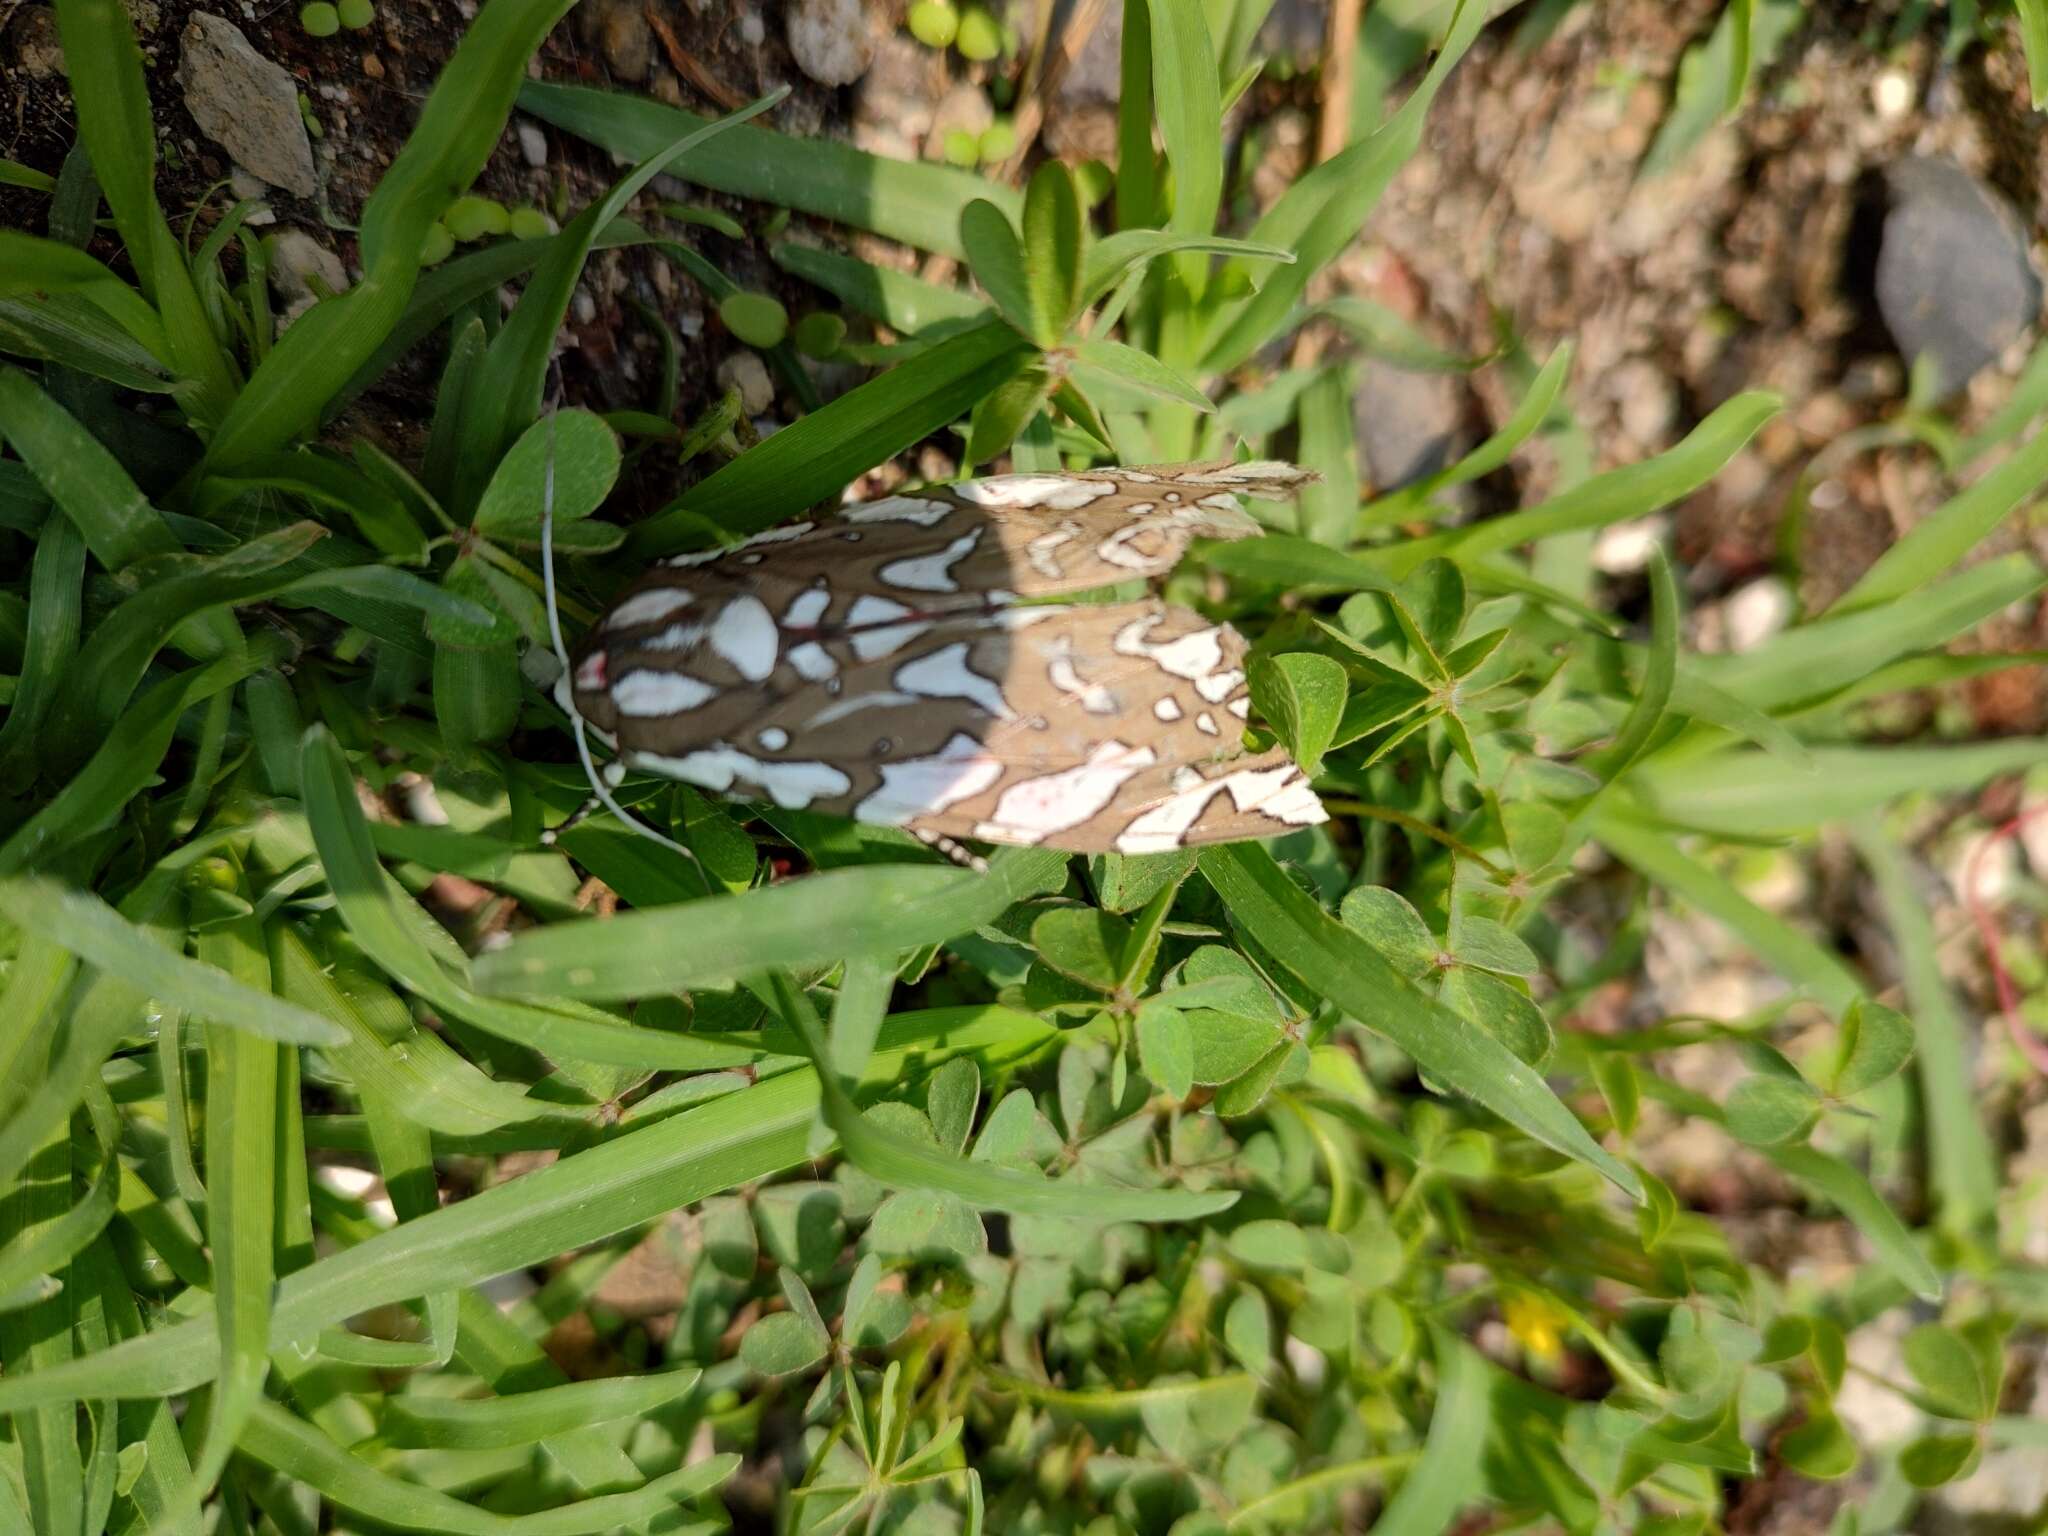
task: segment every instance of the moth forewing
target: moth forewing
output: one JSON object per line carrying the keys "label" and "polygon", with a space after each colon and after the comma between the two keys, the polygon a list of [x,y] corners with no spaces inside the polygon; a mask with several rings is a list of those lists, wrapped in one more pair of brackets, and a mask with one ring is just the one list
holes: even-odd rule
{"label": "moth forewing", "polygon": [[837,518],[788,524],[726,549],[680,556],[652,570],[621,595],[585,642],[568,681],[577,712],[614,739],[625,764],[704,787],[941,837],[1138,853],[1199,842],[1266,836],[1325,819],[1319,803],[1285,753],[1243,756],[1243,724],[1250,711],[1242,639],[1230,627],[1154,599],[1120,605],[1019,603],[1166,573],[1196,537],[1242,538],[1259,532],[1236,495],[1290,496],[1313,477],[1290,466],[1258,462],[1002,476],[850,506]]}

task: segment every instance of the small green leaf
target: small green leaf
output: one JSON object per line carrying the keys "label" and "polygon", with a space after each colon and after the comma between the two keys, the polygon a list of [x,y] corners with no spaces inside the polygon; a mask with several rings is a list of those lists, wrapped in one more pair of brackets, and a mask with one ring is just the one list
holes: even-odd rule
{"label": "small green leaf", "polygon": [[976,198],[961,211],[959,223],[960,241],[975,277],[1007,323],[1028,337],[1034,335],[1033,294],[1022,245],[1008,217],[993,202]]}
{"label": "small green leaf", "polygon": [[786,1375],[807,1369],[823,1357],[831,1345],[829,1336],[809,1319],[790,1312],[772,1313],[754,1323],[741,1338],[739,1356],[745,1364],[764,1375]]}
{"label": "small green leaf", "polygon": [[1194,1079],[1194,1051],[1183,1016],[1171,1005],[1152,998],[1141,1007],[1137,1016],[1137,1033],[1141,1063],[1146,1074],[1173,1100],[1184,1100],[1192,1090]]}
{"label": "small green leaf", "polygon": [[927,1090],[927,1112],[940,1147],[955,1154],[961,1153],[966,1144],[980,1096],[980,1072],[973,1059],[963,1056],[946,1063],[933,1075]]}
{"label": "small green leaf", "polygon": [[544,496],[551,462],[553,481],[553,515],[559,539],[562,525],[588,517],[603,504],[620,472],[621,454],[617,436],[600,417],[581,409],[559,410],[526,428],[501,460],[477,504],[475,526],[487,533],[538,525],[544,510]]}
{"label": "small green leaf", "polygon": [[1532,977],[1541,974],[1542,964],[1526,943],[1503,925],[1490,919],[1462,916],[1453,920],[1450,947],[1460,963],[1477,969],[1518,977]]}
{"label": "small green leaf", "polygon": [[1909,1484],[1919,1488],[1934,1488],[1959,1479],[1974,1469],[1981,1457],[1982,1445],[1978,1437],[1971,1434],[1936,1434],[1913,1441],[1900,1451],[1898,1461],[1899,1470]]}
{"label": "small green leaf", "polygon": [[1294,1041],[1283,1039],[1263,1054],[1244,1072],[1219,1087],[1214,1100],[1215,1113],[1226,1118],[1243,1118],[1257,1111],[1277,1082],[1291,1055],[1300,1048]]}
{"label": "small green leaf", "polygon": [[1977,1421],[1988,1419],[1996,1410],[1996,1384],[1986,1380],[1979,1351],[1957,1330],[1934,1322],[1916,1328],[1906,1336],[1903,1346],[1904,1361],[1933,1410],[1947,1417]]}
{"label": "small green leaf", "polygon": [[1548,1059],[1554,1044],[1554,1034],[1541,1009],[1524,993],[1494,975],[1460,966],[1445,974],[1440,995],[1444,1003],[1491,1034],[1524,1062],[1538,1066]]}
{"label": "small green leaf", "polygon": [[1832,1412],[1816,1404],[1810,1407],[1805,1421],[1783,1434],[1777,1442],[1778,1455],[1789,1467],[1805,1476],[1821,1480],[1834,1480],[1846,1476],[1856,1468],[1860,1458],[1856,1445]]}
{"label": "small green leaf", "polygon": [[970,465],[983,464],[1009,450],[1020,434],[1044,404],[1053,387],[1050,375],[1042,364],[1030,364],[989,392],[975,407],[965,456]]}
{"label": "small green leaf", "polygon": [[1121,961],[1129,935],[1129,925],[1123,920],[1093,908],[1066,907],[1042,913],[1032,925],[1030,940],[1047,965],[1061,974],[1105,993],[1117,987]]}
{"label": "small green leaf", "polygon": [[1340,905],[1340,916],[1345,925],[1364,937],[1398,973],[1411,980],[1426,974],[1447,951],[1408,901],[1390,888],[1365,884],[1346,893]]}
{"label": "small green leaf", "polygon": [[1026,191],[1023,225],[1023,242],[1030,324],[1028,333],[1041,348],[1051,349],[1061,341],[1078,305],[1085,228],[1071,176],[1058,158],[1047,158],[1034,173]]}
{"label": "small green leaf", "polygon": [[1724,1107],[1728,1130],[1738,1139],[1752,1146],[1777,1146],[1803,1139],[1819,1117],[1820,1098],[1808,1084],[1772,1075],[1758,1074],[1743,1078],[1729,1095]]}
{"label": "small green leaf", "polygon": [[1349,683],[1341,662],[1313,652],[1293,652],[1274,656],[1255,657],[1250,668],[1250,684],[1254,700],[1262,716],[1269,721],[1304,772],[1312,777],[1321,770],[1323,755],[1332,742],[1343,713]]}
{"label": "small green leaf", "polygon": [[1840,1060],[1829,1089],[1843,1099],[1865,1091],[1890,1078],[1912,1057],[1915,1040],[1914,1024],[1907,1017],[1883,1005],[1859,999],[1846,1012],[1841,1027]]}
{"label": "small green leaf", "polygon": [[1239,1262],[1256,1269],[1298,1271],[1308,1267],[1309,1254],[1304,1233],[1297,1225],[1283,1220],[1267,1218],[1248,1221],[1234,1230],[1227,1241],[1230,1251]]}
{"label": "small green leaf", "polygon": [[1664,1181],[1646,1170],[1637,1169],[1644,1191],[1644,1198],[1636,1213],[1639,1236],[1646,1250],[1654,1250],[1663,1240],[1676,1220],[1679,1208],[1675,1195]]}

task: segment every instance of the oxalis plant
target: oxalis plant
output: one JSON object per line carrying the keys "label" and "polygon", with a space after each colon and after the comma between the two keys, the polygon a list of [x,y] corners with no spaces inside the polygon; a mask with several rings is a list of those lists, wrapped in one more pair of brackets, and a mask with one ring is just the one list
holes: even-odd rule
{"label": "oxalis plant", "polygon": [[[1442,492],[1570,435],[1568,350],[1496,359],[1522,401],[1500,433],[1426,482],[1366,498],[1351,458],[1349,346],[1280,373],[1258,362],[1310,320],[1374,345],[1388,319],[1356,301],[1309,302],[1311,280],[1354,239],[1486,13],[1467,0],[1404,105],[1248,224],[1234,217],[1220,129],[1260,7],[1126,4],[1119,164],[1099,206],[1053,165],[1023,191],[526,75],[562,0],[488,0],[360,219],[362,281],[277,330],[242,205],[195,245],[159,206],[144,73],[119,0],[58,0],[80,143],[51,185],[46,232],[0,231],[1,469],[0,724],[0,1527],[37,1532],[369,1529],[545,1536],[710,1529],[1157,1532],[1508,1527],[1699,1533],[1753,1477],[1860,1478],[1841,1530],[1896,1529],[1917,1494],[2041,1433],[2006,1409],[2015,1333],[2038,1344],[2047,1293],[2020,1253],[1928,924],[1887,807],[2037,764],[2040,741],[1866,743],[1862,702],[1986,669],[1945,646],[2044,585],[2036,561],[1976,551],[2048,473],[2031,399],[1950,457],[1991,466],[1913,528],[1845,596],[1739,657],[1684,653],[1678,581],[1659,557],[1641,613],[1605,610],[1584,558],[1593,531],[1694,492],[1779,408],[1743,393],[1655,460],[1562,481],[1543,503],[1453,527]],[[1260,539],[1196,550],[1168,585],[1253,639],[1254,729],[1313,773],[1331,824],[1268,842],[1131,858],[1009,849],[964,872],[899,833],[628,778],[618,797],[692,857],[599,815],[544,841],[585,796],[555,681],[539,557],[543,514],[570,633],[649,561],[769,528],[935,434],[969,463],[1035,469],[1272,454],[1318,469],[1322,482]],[[964,262],[944,287],[792,240],[774,254],[850,326],[867,381],[755,444],[731,399],[678,426],[673,371],[631,413],[545,412],[553,339],[593,246],[644,246],[722,300],[736,289],[707,257],[624,216],[660,169]],[[515,105],[639,165],[554,237],[487,245],[423,272],[433,224],[479,173]],[[1684,1123],[1712,1127],[1807,1220],[1846,1226],[1863,1266],[1840,1287],[1752,1261],[1638,1156]],[[1725,852],[1847,821],[1904,962],[1904,995],[1750,899]],[[1636,988],[1649,911],[1704,913],[1784,978],[1784,1000],[1757,1018],[1586,1021],[1590,999]],[[441,358],[432,429],[416,464],[322,428],[415,346]],[[1850,1372],[1915,1415],[1903,1441],[1860,1445],[1834,1408]],[[607,1274],[644,1240],[682,1279],[650,1317],[608,1301]],[[629,454],[690,483],[666,509],[627,523],[608,500]],[[1896,1370],[1849,1366],[1861,1329],[1897,1336]],[[85,252],[104,205],[120,241],[119,271]],[[429,784],[442,814],[372,816]],[[464,916],[440,900],[450,875],[485,894]],[[785,344],[770,355],[800,400],[810,379]]]}

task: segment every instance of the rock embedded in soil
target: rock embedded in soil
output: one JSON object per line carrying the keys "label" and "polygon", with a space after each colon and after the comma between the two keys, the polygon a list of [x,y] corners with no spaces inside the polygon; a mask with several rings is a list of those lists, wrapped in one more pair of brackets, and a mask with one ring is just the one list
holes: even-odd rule
{"label": "rock embedded in soil", "polygon": [[806,75],[821,84],[834,87],[853,83],[865,73],[874,55],[876,29],[861,0],[796,0],[787,13],[786,34],[793,58]]}
{"label": "rock embedded in soil", "polygon": [[272,237],[269,247],[271,285],[290,311],[305,307],[330,293],[338,293],[348,286],[347,271],[340,258],[312,235],[301,229],[285,229]]}
{"label": "rock embedded in soil", "polygon": [[65,61],[59,38],[54,10],[47,6],[33,5],[24,8],[8,31],[8,41],[15,65],[32,80],[47,80],[66,74]]}
{"label": "rock embedded in soil", "polygon": [[179,78],[187,108],[204,134],[227,150],[239,166],[271,185],[308,198],[318,191],[318,178],[294,80],[281,66],[260,56],[237,27],[220,17],[201,12],[192,14],[183,33]]}
{"label": "rock embedded in soil", "polygon": [[614,81],[636,84],[646,81],[653,62],[654,37],[639,0],[594,0],[581,9],[579,23],[583,37],[597,44]]}
{"label": "rock embedded in soil", "polygon": [[775,397],[774,387],[763,361],[753,351],[741,351],[728,356],[719,366],[716,377],[721,390],[736,387],[741,395],[743,408],[749,416],[759,415],[773,405]]}
{"label": "rock embedded in soil", "polygon": [[1412,371],[1373,357],[1361,365],[1354,403],[1354,425],[1363,458],[1375,493],[1384,494],[1441,469],[1449,463],[1465,416],[1460,384],[1449,375]]}
{"label": "rock embedded in soil", "polygon": [[2041,304],[2041,281],[2030,261],[2024,227],[2004,200],[1951,160],[1916,156],[1893,164],[1886,172],[1890,203],[1881,234],[1875,281],[1878,309],[1905,359],[1928,358],[1935,369],[1938,395],[1947,397],[1994,360],[2036,319]]}

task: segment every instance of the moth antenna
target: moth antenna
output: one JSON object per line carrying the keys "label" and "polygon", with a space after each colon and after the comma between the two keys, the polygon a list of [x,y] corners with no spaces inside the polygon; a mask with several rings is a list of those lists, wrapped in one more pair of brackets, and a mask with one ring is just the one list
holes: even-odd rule
{"label": "moth antenna", "polygon": [[[579,758],[591,790],[591,798],[557,827],[543,831],[542,843],[552,846],[562,831],[586,818],[594,803],[610,811],[622,825],[696,863],[696,855],[685,846],[632,815],[615,800],[595,764],[588,742],[586,723],[575,703],[573,688],[564,689],[562,701],[569,716]],[[547,414],[548,433],[544,469],[541,551],[545,601],[551,644],[565,679],[569,676],[571,668],[558,614],[552,546],[552,525],[555,491],[555,405],[551,400]]]}
{"label": "moth antenna", "polygon": [[977,873],[985,874],[989,871],[987,861],[948,835],[931,830],[911,828],[912,833],[919,841],[941,853],[954,864]]}

